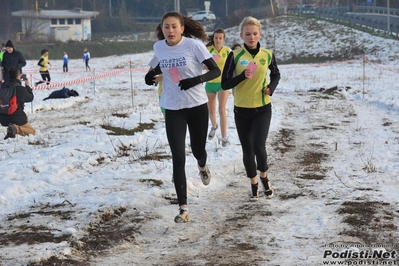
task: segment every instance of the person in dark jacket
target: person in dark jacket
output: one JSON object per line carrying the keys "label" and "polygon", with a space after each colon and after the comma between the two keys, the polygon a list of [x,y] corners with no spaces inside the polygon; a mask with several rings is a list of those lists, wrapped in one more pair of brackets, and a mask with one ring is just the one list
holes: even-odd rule
{"label": "person in dark jacket", "polygon": [[6,51],[5,43],[2,43],[0,53],[0,83],[4,82],[3,81],[3,69],[2,65],[3,55]]}
{"label": "person in dark jacket", "polygon": [[72,89],[69,89],[65,87],[62,88],[64,89],[54,91],[47,97],[42,100],[54,99],[65,98],[80,96],[78,95],[80,94],[76,91]]}
{"label": "person in dark jacket", "polygon": [[14,85],[16,88],[16,94],[17,98],[18,108],[14,113],[10,115],[6,114],[0,114],[0,122],[2,126],[7,126],[7,134],[4,139],[13,138],[18,134],[22,136],[26,136],[30,134],[35,136],[35,129],[28,123],[28,119],[26,114],[24,111],[24,104],[28,102],[33,102],[34,96],[31,88],[29,85],[29,81],[27,78],[25,81],[25,86],[22,86],[21,81],[21,74],[19,68],[10,68],[8,73],[9,79],[8,84],[3,84],[2,89],[6,88],[10,85]]}
{"label": "person in dark jacket", "polygon": [[24,58],[23,54],[19,51],[14,49],[14,44],[9,39],[6,44],[5,43],[7,53],[6,51],[3,55],[2,65],[3,69],[3,76],[4,82],[5,82],[9,81],[9,77],[8,72],[9,74],[9,69],[14,68],[18,68],[20,73],[22,73],[22,69],[26,64],[25,58]]}

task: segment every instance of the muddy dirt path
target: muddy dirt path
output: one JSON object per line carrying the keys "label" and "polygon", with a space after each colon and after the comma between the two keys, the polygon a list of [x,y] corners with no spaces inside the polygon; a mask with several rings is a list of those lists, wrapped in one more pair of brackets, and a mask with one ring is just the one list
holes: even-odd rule
{"label": "muddy dirt path", "polygon": [[[377,190],[368,183],[361,185],[337,174],[335,170],[336,164],[342,163],[347,147],[340,142],[339,137],[344,133],[351,134],[360,114],[356,112],[355,104],[333,90],[332,94],[317,92],[288,93],[280,92],[274,99],[274,115],[282,123],[274,126],[267,143],[270,163],[269,175],[275,190],[275,197],[269,201],[262,195],[258,202],[249,202],[249,182],[245,177],[240,158],[222,159],[213,173],[213,179],[210,186],[203,190],[190,189],[190,214],[193,222],[185,224],[174,224],[172,217],[178,212],[174,195],[163,194],[164,203],[141,210],[131,207],[114,207],[97,215],[92,222],[79,229],[87,232],[76,239],[61,239],[70,242],[73,252],[68,258],[52,258],[35,265],[321,265],[325,245],[362,243],[395,242],[398,236],[397,227],[399,220],[397,205],[372,199],[372,194]],[[18,238],[17,234],[0,235],[1,243],[12,242],[13,237]],[[60,210],[69,208],[67,203],[63,206],[57,206],[60,216],[67,213]],[[14,216],[7,224],[16,222],[23,217]],[[241,152],[238,144],[232,144],[231,148]],[[66,219],[73,219],[74,215],[68,211]],[[304,104],[300,106],[296,104],[298,96]],[[187,172],[193,175],[198,171],[194,169]],[[35,237],[40,238],[40,229]]]}

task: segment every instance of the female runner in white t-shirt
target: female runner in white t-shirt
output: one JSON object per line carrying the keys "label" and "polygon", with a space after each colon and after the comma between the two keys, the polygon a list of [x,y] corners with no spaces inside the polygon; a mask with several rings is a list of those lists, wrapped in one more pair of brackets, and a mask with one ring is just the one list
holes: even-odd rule
{"label": "female runner in white t-shirt", "polygon": [[[185,169],[185,140],[188,125],[190,137],[190,143],[192,152],[197,161],[201,179],[204,185],[208,185],[211,177],[209,170],[206,164],[207,154],[205,147],[207,135],[209,114],[207,104],[208,100],[203,83],[219,76],[221,72],[203,42],[199,40],[208,41],[208,37],[200,23],[175,11],[164,14],[161,23],[157,30],[157,35],[160,40],[154,44],[154,56],[160,63],[146,74],[145,79],[147,85],[153,85],[155,75],[163,74],[163,88],[160,100],[160,106],[165,108],[165,121],[167,137],[172,154],[173,168],[173,178],[179,204],[179,213],[175,218],[175,222],[189,222],[187,199],[187,187]],[[203,63],[209,71],[203,74]]]}

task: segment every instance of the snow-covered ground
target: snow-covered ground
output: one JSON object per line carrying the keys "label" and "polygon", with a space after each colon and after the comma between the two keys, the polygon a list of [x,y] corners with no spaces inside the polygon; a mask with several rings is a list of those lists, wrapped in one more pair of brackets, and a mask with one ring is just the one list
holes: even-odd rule
{"label": "snow-covered ground", "polygon": [[[398,183],[399,163],[399,94],[398,41],[376,37],[340,26],[313,20],[293,21],[290,17],[265,22],[263,45],[271,46],[279,58],[286,60],[293,56],[354,54],[361,49],[366,56],[354,56],[352,60],[322,64],[280,65],[282,79],[273,97],[273,118],[267,146],[270,162],[269,175],[277,194],[271,201],[263,197],[255,203],[249,201],[250,185],[245,175],[233,117],[233,95],[228,100],[228,134],[231,145],[223,149],[219,143],[220,131],[207,145],[212,180],[209,186],[202,186],[195,161],[187,144],[187,170],[191,224],[174,224],[173,219],[178,212],[174,187],[171,181],[172,171],[170,152],[165,135],[164,120],[158,106],[157,88],[146,86],[143,77],[152,53],[93,58],[90,63],[93,72],[85,72],[82,60],[71,60],[68,74],[62,73],[62,55],[49,55],[52,65],[51,74],[53,82],[69,82],[68,87],[79,92],[79,97],[42,101],[53,90],[35,90],[35,100],[24,108],[37,132],[35,136],[1,140],[0,167],[0,265],[328,265],[333,262],[354,265],[383,262],[397,264],[399,213]],[[78,79],[103,75],[132,65],[133,69],[82,83]],[[239,40],[236,28],[226,29],[228,46]],[[24,70],[38,80],[36,61],[29,61]],[[372,250],[388,252],[389,258],[377,260],[373,255]],[[146,126],[144,131],[125,133]]]}

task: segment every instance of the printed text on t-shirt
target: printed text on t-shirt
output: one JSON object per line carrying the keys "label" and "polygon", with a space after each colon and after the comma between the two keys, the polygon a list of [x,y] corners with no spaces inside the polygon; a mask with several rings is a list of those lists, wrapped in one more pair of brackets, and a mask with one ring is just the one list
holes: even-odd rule
{"label": "printed text on t-shirt", "polygon": [[166,59],[160,60],[160,67],[163,68],[170,68],[175,67],[186,66],[187,64],[186,58],[184,57],[179,57],[181,58]]}

